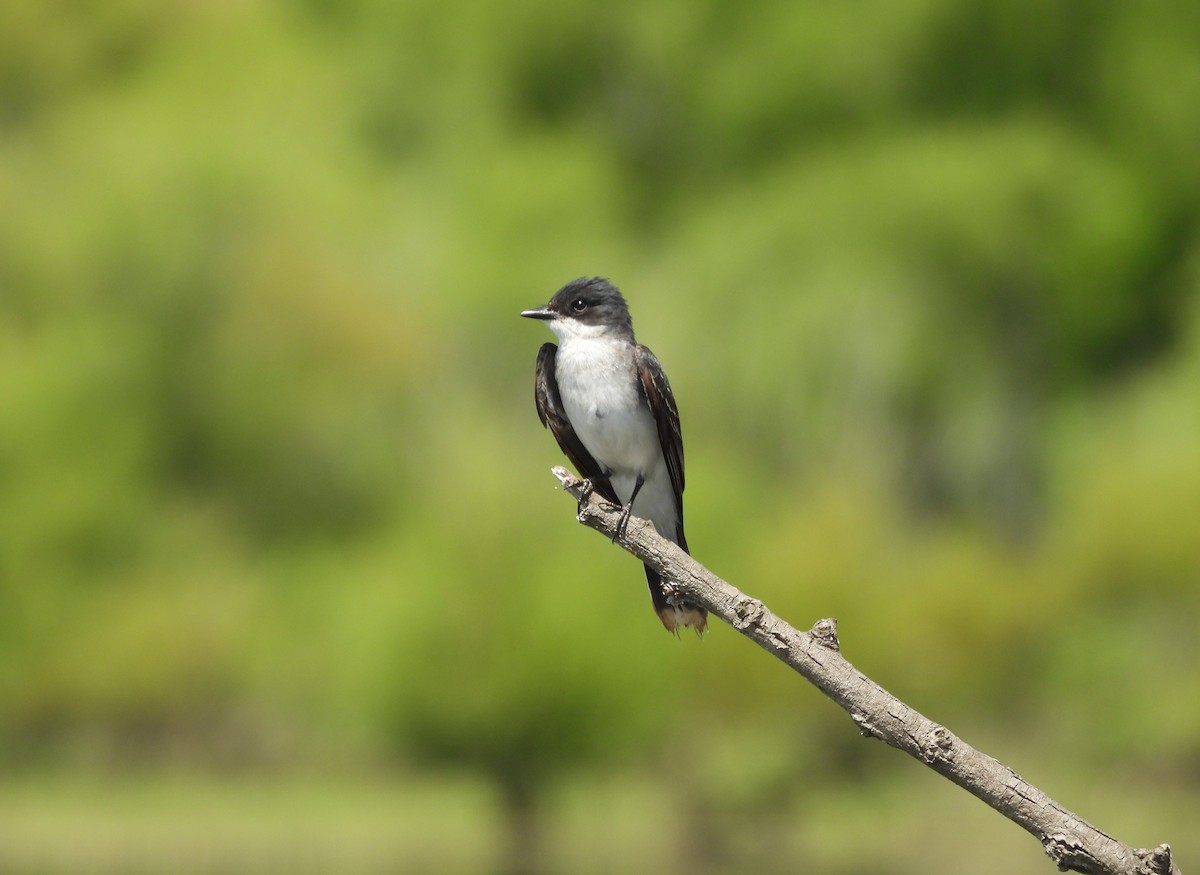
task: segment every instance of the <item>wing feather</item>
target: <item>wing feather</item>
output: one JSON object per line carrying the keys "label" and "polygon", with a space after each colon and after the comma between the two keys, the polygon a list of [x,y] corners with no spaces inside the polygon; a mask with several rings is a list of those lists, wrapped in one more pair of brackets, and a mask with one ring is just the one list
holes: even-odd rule
{"label": "wing feather", "polygon": [[578,437],[566,414],[558,389],[555,372],[557,345],[547,342],[539,350],[535,373],[535,401],[539,418],[545,427],[549,428],[560,448],[575,467],[581,476],[591,481],[595,490],[609,502],[621,505],[605,471],[589,452]]}
{"label": "wing feather", "polygon": [[642,392],[654,416],[661,447],[671,481],[680,522],[679,527],[682,533],[683,521],[682,495],[685,487],[684,454],[679,414],[673,394],[662,366],[652,352],[644,346],[638,345],[635,349],[635,364]]}

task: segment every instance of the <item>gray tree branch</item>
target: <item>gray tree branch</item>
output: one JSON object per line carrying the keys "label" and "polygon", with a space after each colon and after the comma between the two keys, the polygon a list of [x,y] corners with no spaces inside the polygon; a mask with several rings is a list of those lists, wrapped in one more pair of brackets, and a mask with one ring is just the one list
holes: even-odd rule
{"label": "gray tree branch", "polygon": [[[853,667],[841,654],[835,619],[821,619],[807,634],[782,621],[763,604],[718,577],[655,531],[650,523],[633,517],[623,535],[617,535],[619,512],[594,493],[579,506],[578,521],[605,534],[637,558],[656,568],[678,595],[699,604],[796,671],[846,711],[864,736],[879,739],[906,753],[958,785],[1036,837],[1059,870],[1108,875],[1181,875],[1167,843],[1151,849],[1133,849],[1081,819],[998,761],[968,745],[944,727],[919,714]],[[584,482],[560,466],[552,470],[566,491],[578,501],[584,493]]]}

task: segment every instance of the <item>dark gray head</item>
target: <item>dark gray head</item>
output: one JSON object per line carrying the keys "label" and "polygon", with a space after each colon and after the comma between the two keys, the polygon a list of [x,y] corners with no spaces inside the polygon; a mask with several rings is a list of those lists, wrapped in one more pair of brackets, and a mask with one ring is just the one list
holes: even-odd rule
{"label": "dark gray head", "polygon": [[627,305],[622,295],[607,279],[599,277],[583,277],[570,282],[557,291],[545,307],[523,311],[521,316],[544,320],[561,341],[587,337],[611,337],[632,342],[634,338],[633,326]]}

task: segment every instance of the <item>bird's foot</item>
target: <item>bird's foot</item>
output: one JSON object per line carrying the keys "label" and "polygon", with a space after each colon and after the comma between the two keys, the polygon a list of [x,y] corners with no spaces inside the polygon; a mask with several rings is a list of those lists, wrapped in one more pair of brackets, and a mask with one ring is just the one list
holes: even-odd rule
{"label": "bird's foot", "polygon": [[587,504],[595,489],[593,481],[589,478],[584,478],[581,482],[582,484],[577,504],[577,516],[582,516],[584,506]]}
{"label": "bird's foot", "polygon": [[623,507],[613,533],[612,540],[614,543],[619,539],[625,536],[629,522],[632,510],[632,502]]}

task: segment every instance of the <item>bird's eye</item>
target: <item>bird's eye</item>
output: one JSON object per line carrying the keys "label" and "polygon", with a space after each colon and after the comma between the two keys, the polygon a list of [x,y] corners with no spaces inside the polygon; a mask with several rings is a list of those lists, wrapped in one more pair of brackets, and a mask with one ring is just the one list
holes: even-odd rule
{"label": "bird's eye", "polygon": [[574,312],[579,313],[583,312],[587,307],[587,303],[582,299],[576,299],[572,302],[571,306]]}

